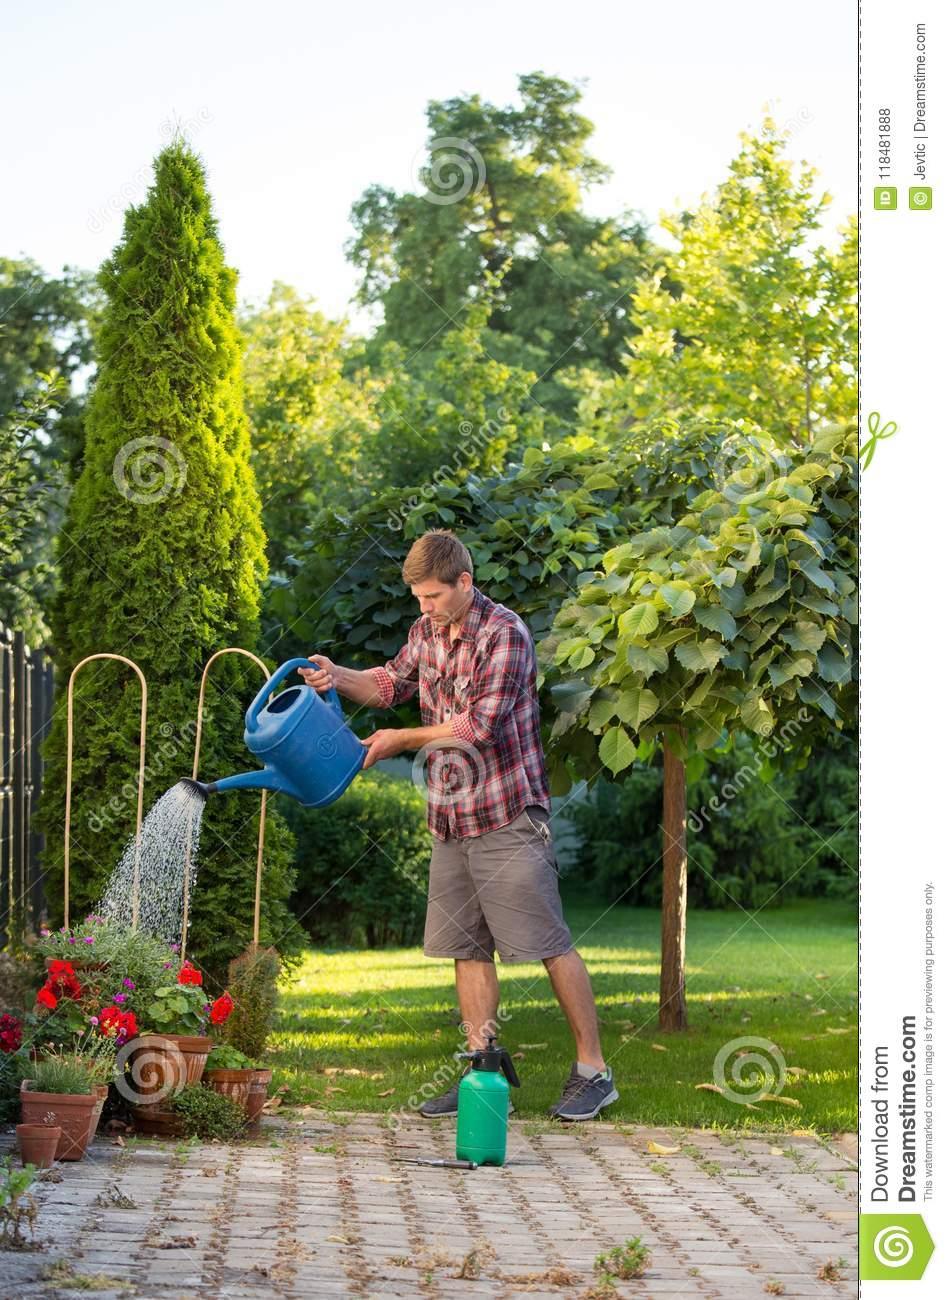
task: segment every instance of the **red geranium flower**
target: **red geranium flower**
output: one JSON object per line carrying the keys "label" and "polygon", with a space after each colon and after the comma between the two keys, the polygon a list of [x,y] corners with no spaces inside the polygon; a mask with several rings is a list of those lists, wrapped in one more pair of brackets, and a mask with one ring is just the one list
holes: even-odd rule
{"label": "red geranium flower", "polygon": [[62,975],[74,975],[74,969],[71,963],[64,960],[57,959],[50,962],[48,970],[48,974],[54,977],[58,977]]}
{"label": "red geranium flower", "polygon": [[227,991],[213,1002],[211,1006],[210,1019],[213,1024],[220,1024],[227,1020],[234,1008],[234,1002]]}
{"label": "red geranium flower", "polygon": [[40,1004],[52,1010],[56,1008],[58,1004],[58,999],[46,984],[37,993],[36,1001]]}
{"label": "red geranium flower", "polygon": [[75,1000],[81,996],[81,984],[71,964],[61,960],[51,962],[45,987],[51,992],[60,996],[66,996]]}
{"label": "red geranium flower", "polygon": [[110,1037],[114,1036],[119,1044],[138,1034],[138,1027],[134,1013],[122,1011],[116,1006],[109,1006],[102,1010],[98,1017],[100,1033]]}
{"label": "red geranium flower", "polygon": [[186,961],[181,968],[177,977],[177,982],[183,985],[202,985],[202,977],[201,972],[194,967],[190,961]]}
{"label": "red geranium flower", "polygon": [[0,1017],[0,1049],[5,1053],[11,1053],[17,1051],[21,1045],[22,1039],[22,1024],[14,1015],[5,1014]]}

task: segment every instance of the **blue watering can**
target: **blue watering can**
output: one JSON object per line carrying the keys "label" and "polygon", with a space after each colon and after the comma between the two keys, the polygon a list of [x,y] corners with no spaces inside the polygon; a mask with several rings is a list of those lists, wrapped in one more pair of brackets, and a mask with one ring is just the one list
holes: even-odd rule
{"label": "blue watering can", "polygon": [[289,673],[299,667],[314,668],[308,659],[294,658],[280,666],[259,692],[246,712],[244,740],[249,750],[264,762],[263,770],[250,771],[205,783],[186,778],[183,783],[206,798],[210,793],[241,789],[264,789],[288,794],[305,806],[318,807],[330,804],[341,796],[362,767],[367,751],[347,725],[335,688],[323,694],[306,685],[290,687],[267,702],[270,695]]}

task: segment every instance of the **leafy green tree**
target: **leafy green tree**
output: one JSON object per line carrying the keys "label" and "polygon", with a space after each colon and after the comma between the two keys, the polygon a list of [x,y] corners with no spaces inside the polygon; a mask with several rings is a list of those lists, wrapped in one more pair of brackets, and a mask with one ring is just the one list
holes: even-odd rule
{"label": "leafy green tree", "polygon": [[855,597],[855,434],[831,429],[803,451],[786,451],[757,433],[758,456],[751,457],[721,483],[692,496],[675,520],[636,532],[605,553],[602,571],[558,612],[552,632],[539,648],[541,660],[556,671],[561,694],[553,693],[562,712],[550,735],[573,775],[590,777],[590,738],[597,737],[598,762],[615,777],[662,744],[664,765],[663,936],[660,1023],[666,1029],[685,1028],[684,959],[686,888],[686,761],[700,775],[704,753],[742,733],[753,736],[772,764],[805,758],[828,729],[841,730],[852,715]]}
{"label": "leafy green tree", "polygon": [[[235,320],[236,272],[226,265],[201,162],[185,143],[177,139],[156,158],[153,183],[143,203],[126,213],[123,237],[99,275],[107,301],[99,339],[99,373],[87,416],[84,466],[71,498],[60,556],[62,586],[54,611],[54,646],[60,701],[45,751],[47,769],[40,823],[45,833],[48,900],[55,920],[61,900],[66,744],[65,684],[74,664],[96,652],[125,653],[138,662],[149,684],[149,758],[144,807],[190,771],[198,686],[203,666],[213,652],[228,645],[256,648],[265,551],[241,397],[240,342]],[[134,827],[140,693],[136,678],[122,665],[100,660],[87,665],[77,679],[71,850],[71,909],[76,916],[96,902]],[[257,831],[257,802],[223,795],[208,801],[202,831],[200,873],[193,903],[189,952],[220,978],[251,935]],[[230,655],[214,665],[202,740],[202,771],[215,778],[247,767],[241,720],[249,696],[259,688],[259,671]],[[285,824],[273,808],[268,816],[261,941],[288,947],[301,937],[289,913],[291,841]]]}
{"label": "leafy green tree", "polygon": [[88,274],[65,267],[61,277],[48,277],[34,261],[0,258],[0,419],[4,423],[5,459],[15,456],[17,482],[30,484],[25,510],[18,519],[16,545],[1,549],[3,598],[0,616],[25,633],[34,645],[49,639],[49,610],[55,578],[54,539],[61,529],[68,492],[81,458],[82,420],[86,397],[81,381],[92,357],[92,337],[98,311],[98,296]]}
{"label": "leafy green tree", "polygon": [[846,424],[855,416],[857,235],[854,217],[843,228],[839,248],[809,247],[831,196],[814,192],[815,170],[804,166],[798,171],[784,155],[785,138],[767,117],[758,136],[741,133],[742,147],[724,183],[693,212],[663,215],[661,224],[676,243],[650,277],[641,281],[633,292],[630,319],[637,331],[629,340],[622,375],[608,381],[589,375],[581,408],[584,426],[610,440],[636,422],[660,415],[675,418],[702,416],[749,420],[786,444],[803,445],[828,424]]}
{"label": "leafy green tree", "polygon": [[490,272],[510,263],[501,294],[490,317],[490,354],[540,376],[535,395],[543,405],[562,414],[572,409],[574,396],[560,380],[560,373],[579,364],[616,370],[629,330],[626,298],[647,261],[647,241],[642,223],[629,215],[598,220],[582,212],[582,193],[605,179],[609,170],[587,151],[593,124],[578,112],[581,89],[559,78],[533,73],[519,78],[520,106],[496,106],[475,95],[428,103],[427,159],[421,171],[424,194],[400,193],[376,184],[365,191],[351,211],[355,234],[348,247],[349,257],[363,274],[358,299],[385,312],[376,345],[396,340],[422,374],[427,354]]}
{"label": "leafy green tree", "polygon": [[48,631],[37,594],[39,585],[45,576],[32,567],[28,567],[29,541],[38,519],[48,519],[49,485],[39,479],[37,445],[39,434],[61,394],[63,381],[50,375],[38,375],[33,388],[22,393],[17,408],[0,414],[0,622],[25,634],[29,643],[39,645],[44,642]]}
{"label": "leafy green tree", "polygon": [[367,442],[376,436],[377,422],[372,400],[379,383],[366,375],[351,379],[344,371],[362,346],[347,338],[345,322],[330,320],[287,284],[275,283],[264,305],[243,311],[240,322],[244,339],[244,400],[251,431],[252,462],[260,495],[271,568],[282,569],[305,527],[324,505],[343,506],[357,494],[361,480],[360,459]]}

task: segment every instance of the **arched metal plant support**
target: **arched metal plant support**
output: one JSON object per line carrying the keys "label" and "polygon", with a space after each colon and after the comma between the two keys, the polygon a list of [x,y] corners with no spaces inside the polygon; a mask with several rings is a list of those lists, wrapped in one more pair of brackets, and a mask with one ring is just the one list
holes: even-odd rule
{"label": "arched metal plant support", "polygon": [[[272,674],[262,660],[254,654],[240,647],[228,647],[214,653],[204,666],[200,685],[192,778],[197,781],[198,774],[203,721],[203,713],[206,685],[209,670],[216,659],[226,654],[235,653],[253,660],[261,669],[266,680]],[[261,792],[260,816],[258,836],[253,933],[253,944],[255,949],[259,944],[259,930],[262,878],[262,869],[267,801],[267,790]],[[190,838],[185,855],[183,890],[183,909],[181,943],[181,961],[185,959],[187,930],[189,915],[190,854]]]}
{"label": "arched metal plant support", "polygon": [[147,684],[143,672],[135,662],[123,655],[108,653],[98,653],[86,657],[75,666],[70,675],[67,691],[67,755],[64,851],[64,924],[69,927],[70,841],[73,751],[73,715],[75,678],[84,665],[94,660],[106,659],[119,661],[131,667],[139,677],[142,691],[140,721],[140,758],[139,762],[135,852],[133,874],[132,909],[132,928],[137,930],[139,905],[141,838],[144,782],[147,708]]}

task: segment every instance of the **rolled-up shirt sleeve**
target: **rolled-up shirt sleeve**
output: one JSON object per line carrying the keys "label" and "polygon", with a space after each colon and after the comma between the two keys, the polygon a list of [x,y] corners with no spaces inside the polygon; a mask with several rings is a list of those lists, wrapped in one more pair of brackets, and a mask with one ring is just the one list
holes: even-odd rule
{"label": "rolled-up shirt sleeve", "polygon": [[410,629],[406,643],[391,660],[384,665],[370,670],[376,682],[381,699],[381,707],[392,707],[401,703],[410,698],[418,690],[418,669],[422,643],[419,620]]}
{"label": "rolled-up shirt sleeve", "polygon": [[528,686],[533,651],[524,634],[513,625],[500,627],[486,647],[477,672],[471,681],[468,707],[451,718],[453,734],[459,739],[480,748],[492,745],[498,725],[513,708],[521,694]]}

